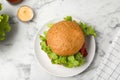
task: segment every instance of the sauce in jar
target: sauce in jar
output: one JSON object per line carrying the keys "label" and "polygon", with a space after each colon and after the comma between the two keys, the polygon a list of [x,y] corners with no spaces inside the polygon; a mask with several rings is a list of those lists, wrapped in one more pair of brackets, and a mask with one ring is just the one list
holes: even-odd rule
{"label": "sauce in jar", "polygon": [[6,0],[10,3],[13,4],[17,4],[22,2],[24,0]]}
{"label": "sauce in jar", "polygon": [[17,14],[18,19],[24,22],[30,21],[33,17],[34,14],[32,9],[28,6],[23,6],[19,8]]}

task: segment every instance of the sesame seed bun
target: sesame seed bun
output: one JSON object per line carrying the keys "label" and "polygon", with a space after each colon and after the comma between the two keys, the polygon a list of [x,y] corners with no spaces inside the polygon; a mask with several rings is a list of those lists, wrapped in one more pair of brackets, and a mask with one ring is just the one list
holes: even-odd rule
{"label": "sesame seed bun", "polygon": [[81,29],[77,23],[73,21],[61,21],[55,24],[53,24],[53,26],[49,29],[46,37],[48,46],[50,47],[52,51],[58,55],[62,56],[66,56],[75,54],[76,53],[81,49],[85,41],[84,36],[84,35]]}

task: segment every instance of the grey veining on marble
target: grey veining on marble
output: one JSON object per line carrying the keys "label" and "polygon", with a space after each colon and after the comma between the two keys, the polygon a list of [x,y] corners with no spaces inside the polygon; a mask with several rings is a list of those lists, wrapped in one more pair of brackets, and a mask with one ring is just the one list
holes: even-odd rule
{"label": "grey veining on marble", "polygon": [[[104,56],[116,34],[117,30],[118,32],[120,28],[120,0],[24,0],[21,4],[17,5],[11,5],[6,2],[6,0],[0,0],[0,3],[2,3],[4,9],[0,12],[8,14],[10,17],[9,22],[11,26],[11,32],[7,34],[6,40],[4,41],[0,41],[0,80],[92,80],[94,77],[96,68],[98,67],[100,62]],[[65,78],[56,77],[49,74],[44,71],[39,64],[35,56],[34,49],[34,43],[35,35],[44,24],[48,21],[58,17],[63,17],[68,15],[74,16],[78,17],[88,23],[92,25],[95,29],[97,34],[96,41],[96,54],[94,60],[87,70],[84,71],[84,72],[73,77]],[[36,14],[33,19],[29,22],[25,23],[19,21],[16,16],[17,9],[23,5],[27,5],[33,8],[35,14]]]}

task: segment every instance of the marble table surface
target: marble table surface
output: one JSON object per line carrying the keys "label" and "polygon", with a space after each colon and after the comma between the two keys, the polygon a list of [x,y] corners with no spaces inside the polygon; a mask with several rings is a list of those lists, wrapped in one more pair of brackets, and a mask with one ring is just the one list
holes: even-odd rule
{"label": "marble table surface", "polygon": [[[21,4],[17,5],[11,5],[5,0],[0,0],[0,1],[3,5],[3,9],[0,13],[5,13],[9,15],[10,17],[9,22],[11,26],[11,32],[7,33],[6,40],[2,41],[0,41],[0,80],[93,80],[93,79],[95,75],[96,69],[99,65],[109,46],[111,44],[113,39],[120,27],[120,0],[24,0]],[[84,72],[73,77],[64,78],[60,77],[56,77],[49,74],[44,71],[39,64],[35,56],[34,49],[34,41],[36,33],[38,32],[42,25],[43,25],[48,21],[55,18],[67,16],[68,15],[74,16],[78,17],[86,22],[91,24],[94,27],[97,34],[96,41],[96,50],[95,57],[92,63],[87,70],[84,71]],[[27,5],[33,8],[35,15],[33,20],[29,22],[25,23],[22,22],[17,19],[16,15],[18,8],[23,5]]]}

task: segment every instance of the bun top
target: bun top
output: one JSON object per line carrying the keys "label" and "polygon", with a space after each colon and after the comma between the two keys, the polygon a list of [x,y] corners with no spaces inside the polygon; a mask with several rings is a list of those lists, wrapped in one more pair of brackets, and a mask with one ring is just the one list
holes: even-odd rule
{"label": "bun top", "polygon": [[72,21],[61,21],[55,24],[49,29],[46,37],[48,46],[49,46],[54,53],[61,56],[65,56],[72,55],[78,52],[82,47],[85,41],[84,36],[84,35],[81,29],[77,23]]}

